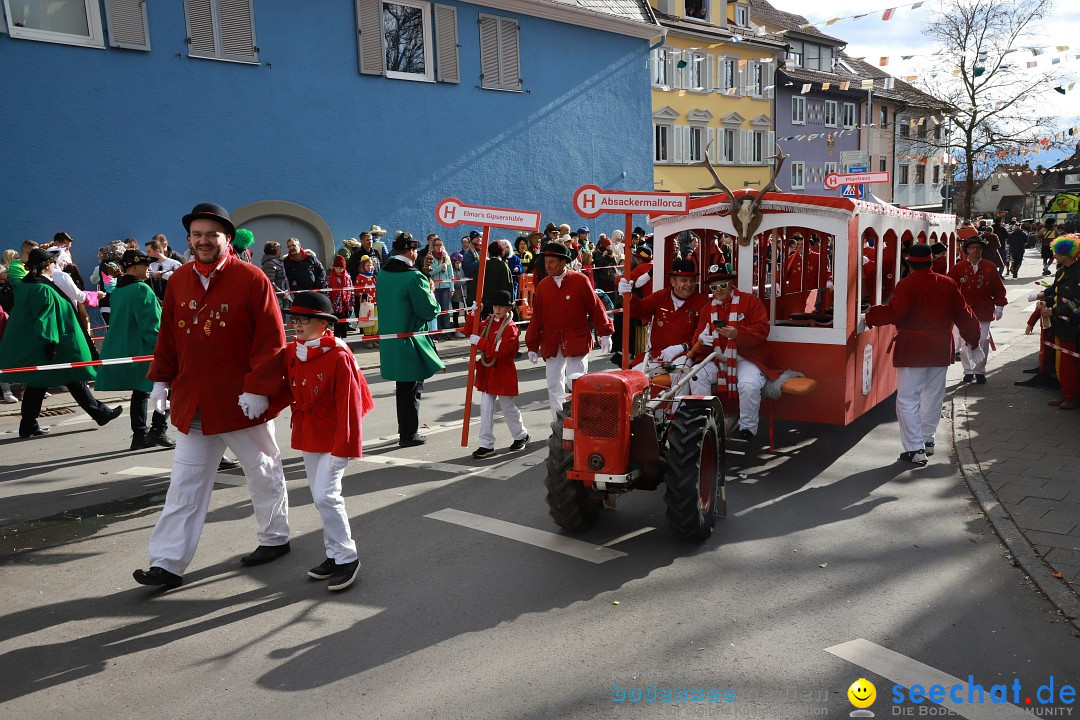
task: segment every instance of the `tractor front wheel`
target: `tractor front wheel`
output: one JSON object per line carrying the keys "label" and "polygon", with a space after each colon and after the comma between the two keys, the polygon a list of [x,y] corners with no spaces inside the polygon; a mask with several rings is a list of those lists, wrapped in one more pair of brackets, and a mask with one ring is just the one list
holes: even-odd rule
{"label": "tractor front wheel", "polygon": [[668,435],[667,464],[665,502],[667,506],[667,518],[672,532],[681,539],[701,542],[710,536],[715,523],[718,496],[723,482],[724,469],[724,447],[719,424],[713,410],[706,406],[682,403],[674,416]]}
{"label": "tractor front wheel", "polygon": [[567,472],[573,464],[573,454],[563,448],[563,422],[570,413],[571,404],[568,400],[552,425],[552,433],[548,440],[548,457],[546,461],[547,474],[545,479],[546,499],[549,509],[549,513],[556,525],[570,531],[580,531],[588,528],[596,521],[603,502],[594,491],[587,490],[580,482],[567,478]]}

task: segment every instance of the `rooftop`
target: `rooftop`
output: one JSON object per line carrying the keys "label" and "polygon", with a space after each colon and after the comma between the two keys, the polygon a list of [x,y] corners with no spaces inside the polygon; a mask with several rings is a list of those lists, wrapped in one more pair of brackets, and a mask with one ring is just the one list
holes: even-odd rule
{"label": "rooftop", "polygon": [[596,13],[615,16],[644,23],[655,24],[655,20],[652,9],[647,0],[546,0],[550,3],[569,6]]}
{"label": "rooftop", "polygon": [[761,22],[810,37],[816,38],[834,45],[846,46],[846,41],[823,33],[814,26],[808,24],[807,19],[803,16],[778,10],[766,0],[750,0],[750,8],[751,18]]}

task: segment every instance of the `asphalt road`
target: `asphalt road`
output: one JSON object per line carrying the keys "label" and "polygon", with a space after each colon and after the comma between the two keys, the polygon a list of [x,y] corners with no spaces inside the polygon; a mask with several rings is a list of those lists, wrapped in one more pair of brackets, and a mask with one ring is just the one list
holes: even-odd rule
{"label": "asphalt road", "polygon": [[[957,473],[946,418],[932,464],[917,469],[894,462],[900,448],[891,402],[846,428],[777,423],[780,448],[733,458],[728,516],[702,546],[678,542],[666,530],[661,492],[627,495],[588,532],[568,543],[547,516],[542,484],[548,417],[542,367],[519,364],[531,444],[526,452],[475,462],[476,423],[468,450],[459,444],[464,362],[456,360],[429,382],[421,413],[432,437],[424,448],[397,449],[391,386],[370,373],[378,407],[365,421],[366,459],[349,466],[344,492],[363,566],[358,586],[334,595],[304,574],[323,558],[321,530],[297,452],[286,448],[294,552],[271,564],[245,570],[237,558],[255,547],[251,506],[239,472],[221,474],[197,556],[179,590],[163,594],[133,584],[131,570],[146,566],[147,541],[162,502],[171,452],[127,452],[126,416],[99,430],[80,413],[49,418],[54,435],[39,441],[15,440],[16,418],[0,417],[0,628],[0,718],[346,717],[377,718],[845,717],[853,710],[846,689],[861,676],[877,686],[876,717],[948,712],[940,705],[893,703],[893,685],[954,678],[983,685],[1009,684],[1009,703],[1063,718],[1074,706],[1040,707],[1034,691],[1053,677],[1055,692],[1080,680],[1080,645],[1063,620],[1013,565]],[[1031,717],[990,703],[953,706],[963,718]],[[730,699],[675,702],[648,699],[654,682],[661,698],[665,688]],[[280,444],[288,448],[287,417],[276,425]],[[504,425],[495,426],[501,449],[510,443]]]}

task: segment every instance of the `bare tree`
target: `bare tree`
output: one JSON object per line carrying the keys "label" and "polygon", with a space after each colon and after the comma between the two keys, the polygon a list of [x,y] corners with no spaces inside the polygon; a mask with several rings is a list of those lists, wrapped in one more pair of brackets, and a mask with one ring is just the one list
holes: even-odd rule
{"label": "bare tree", "polygon": [[[950,147],[960,150],[966,180],[960,204],[972,208],[972,197],[980,169],[979,156],[1016,152],[1017,146],[1035,143],[1053,132],[1053,116],[1045,113],[1045,105],[1036,106],[1036,97],[1050,92],[1059,74],[1056,70],[1031,69],[1026,67],[1031,47],[1041,45],[1036,33],[1038,24],[1047,19],[1052,9],[1052,0],[945,0],[941,11],[925,29],[927,37],[937,41],[941,49],[934,56],[935,71],[924,85],[926,90],[955,108],[951,120],[956,132],[947,138]],[[945,141],[928,137],[925,142],[945,148]]]}

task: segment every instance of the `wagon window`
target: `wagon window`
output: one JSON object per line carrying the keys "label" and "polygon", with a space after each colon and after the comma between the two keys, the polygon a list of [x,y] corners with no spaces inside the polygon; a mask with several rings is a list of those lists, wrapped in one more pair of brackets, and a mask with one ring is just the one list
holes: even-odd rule
{"label": "wagon window", "polygon": [[862,244],[860,265],[861,269],[858,278],[858,283],[861,311],[865,312],[870,306],[877,303],[878,274],[877,257],[877,248],[879,241],[877,234],[873,229],[867,228],[861,236]]}
{"label": "wagon window", "polygon": [[769,240],[759,244],[758,257],[766,257],[766,266],[755,273],[760,279],[759,294],[770,313],[771,321],[776,325],[816,327],[831,327],[834,309],[832,288],[834,255],[834,236],[808,228],[788,227],[770,234]]}
{"label": "wagon window", "polygon": [[884,233],[882,240],[881,261],[877,271],[877,279],[880,290],[880,303],[887,303],[891,297],[893,290],[898,279],[899,265],[898,240],[895,232],[889,230]]}

